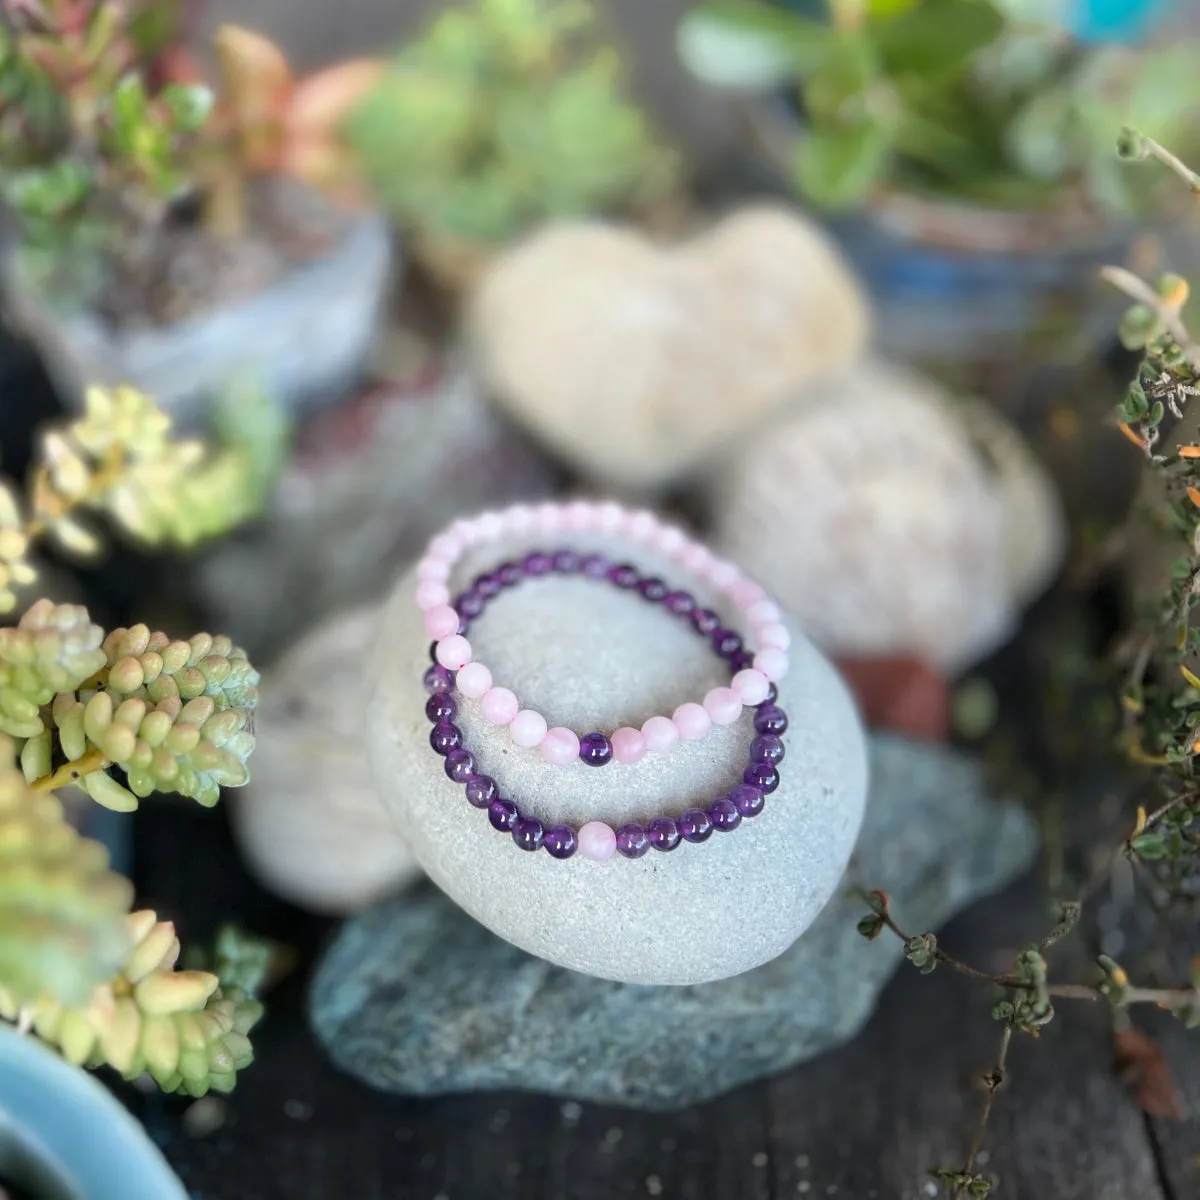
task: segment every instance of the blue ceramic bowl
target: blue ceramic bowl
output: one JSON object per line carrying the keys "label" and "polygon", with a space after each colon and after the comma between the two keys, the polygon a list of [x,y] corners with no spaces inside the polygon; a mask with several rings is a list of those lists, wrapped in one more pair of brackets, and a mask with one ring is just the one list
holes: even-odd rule
{"label": "blue ceramic bowl", "polygon": [[188,1194],[139,1123],[102,1085],[34,1040],[0,1026],[0,1176],[40,1200],[188,1200]]}

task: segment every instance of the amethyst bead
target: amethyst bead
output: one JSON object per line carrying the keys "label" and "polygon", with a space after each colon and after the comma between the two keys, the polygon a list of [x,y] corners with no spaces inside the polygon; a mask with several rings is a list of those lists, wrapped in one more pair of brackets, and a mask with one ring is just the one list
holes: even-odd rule
{"label": "amethyst bead", "polygon": [[494,574],[503,588],[512,587],[520,583],[524,575],[521,565],[511,561],[506,561],[496,568]]}
{"label": "amethyst bead", "polygon": [[648,851],[650,844],[646,831],[640,824],[631,822],[623,825],[616,830],[616,848],[618,853],[628,858],[640,858]]}
{"label": "amethyst bead", "polygon": [[679,830],[682,838],[690,842],[697,843],[706,841],[712,834],[712,823],[707,813],[703,809],[693,808],[685,811],[678,819]]}
{"label": "amethyst bead", "polygon": [[529,817],[518,817],[512,827],[512,839],[520,849],[532,852],[541,848],[544,838],[544,830],[541,822],[535,818]]}
{"label": "amethyst bead", "polygon": [[575,853],[578,843],[576,832],[569,826],[560,824],[552,826],[544,833],[542,844],[548,853],[556,859],[567,859]]}
{"label": "amethyst bead", "polygon": [[768,692],[765,704],[774,705],[778,699],[778,690],[777,685],[772,681],[769,686]]}
{"label": "amethyst bead", "polygon": [[499,796],[498,788],[493,778],[483,774],[476,774],[466,781],[465,788],[466,798],[471,805],[477,808],[486,808]]}
{"label": "amethyst bead", "polygon": [[457,714],[457,704],[453,696],[445,692],[439,692],[431,695],[426,704],[425,710],[427,718],[434,723],[451,721]]}
{"label": "amethyst bead", "polygon": [[701,635],[709,636],[721,627],[721,619],[716,613],[709,609],[697,608],[691,611],[690,618],[693,625]]}
{"label": "amethyst bead", "polygon": [[688,592],[681,590],[667,592],[664,598],[664,605],[673,615],[684,616],[689,615],[696,606],[694,598]]}
{"label": "amethyst bead", "polygon": [[498,595],[503,586],[497,573],[481,573],[472,582],[470,590],[477,594],[486,600]]}
{"label": "amethyst bead", "polygon": [[751,818],[759,814],[764,806],[764,795],[760,789],[747,783],[742,783],[731,791],[730,798],[743,818]]}
{"label": "amethyst bead", "polygon": [[471,620],[479,616],[483,611],[486,605],[486,599],[473,589],[468,589],[459,595],[453,602],[453,606],[463,619]]}
{"label": "amethyst bead", "polygon": [[784,733],[788,727],[788,719],[785,712],[776,705],[769,703],[764,703],[756,709],[754,717],[754,726],[756,731],[761,734],[773,734],[778,735]]}
{"label": "amethyst bead", "polygon": [[664,599],[667,593],[667,586],[662,580],[655,577],[643,578],[636,587],[642,597],[651,602],[658,602]]}
{"label": "amethyst bead", "polygon": [[603,732],[595,731],[584,736],[580,741],[579,757],[587,765],[597,767],[608,764],[613,759],[613,748],[610,740]]}
{"label": "amethyst bead", "polygon": [[499,798],[492,800],[488,808],[489,821],[496,830],[503,831],[510,831],[519,818],[519,812],[516,805],[510,800]]}
{"label": "amethyst bead", "polygon": [[638,571],[633,565],[625,563],[612,566],[608,572],[608,579],[617,586],[623,588],[632,588],[636,586],[640,578]]}
{"label": "amethyst bead", "polygon": [[749,652],[743,649],[728,656],[728,662],[735,673],[739,671],[753,667],[753,655]]}
{"label": "amethyst bead", "polygon": [[552,557],[552,568],[556,573],[565,574],[574,574],[579,572],[581,564],[581,556],[573,550],[563,549],[554,553]]}
{"label": "amethyst bead", "polygon": [[741,637],[734,631],[724,627],[720,627],[711,634],[711,640],[714,648],[720,656],[727,658],[741,650],[743,645]]}
{"label": "amethyst bead", "polygon": [[535,552],[526,556],[523,563],[524,570],[527,575],[533,577],[545,576],[553,569],[553,556],[543,552]]}
{"label": "amethyst bead", "polygon": [[782,761],[785,756],[785,747],[781,738],[775,734],[768,733],[759,735],[751,742],[750,753],[750,759],[756,762],[765,762],[775,765]]}
{"label": "amethyst bead", "polygon": [[721,797],[714,801],[710,806],[708,811],[710,819],[714,828],[724,832],[735,830],[741,823],[742,815],[731,798],[727,797]]}
{"label": "amethyst bead", "polygon": [[678,822],[674,818],[667,816],[660,816],[653,819],[645,829],[650,846],[659,851],[666,852],[674,850],[682,840]]}
{"label": "amethyst bead", "polygon": [[608,559],[601,555],[593,554],[581,558],[580,571],[585,577],[598,580],[607,578],[611,564]]}
{"label": "amethyst bead", "polygon": [[464,749],[459,748],[450,750],[446,757],[444,765],[445,773],[453,782],[465,784],[474,774],[475,760],[470,752]]}
{"label": "amethyst bead", "polygon": [[757,788],[766,795],[775,791],[779,783],[779,775],[775,768],[769,763],[756,762],[751,764],[744,770],[743,781]]}
{"label": "amethyst bead", "polygon": [[457,750],[462,746],[463,737],[460,729],[455,725],[449,722],[440,722],[431,729],[429,738],[430,744],[434,751],[444,757]]}
{"label": "amethyst bead", "polygon": [[426,691],[431,694],[446,693],[453,689],[455,681],[455,673],[440,665],[434,665],[425,672],[423,679],[423,683]]}

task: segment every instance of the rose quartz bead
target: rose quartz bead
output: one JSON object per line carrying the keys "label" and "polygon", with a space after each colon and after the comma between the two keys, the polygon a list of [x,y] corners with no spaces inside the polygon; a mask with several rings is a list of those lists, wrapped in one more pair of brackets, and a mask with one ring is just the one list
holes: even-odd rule
{"label": "rose quartz bead", "polygon": [[509,689],[502,687],[491,687],[481,699],[481,710],[485,719],[494,725],[507,725],[518,715],[519,703],[514,693]]}
{"label": "rose quartz bead", "polygon": [[444,583],[433,581],[422,581],[416,589],[416,601],[421,610],[426,610],[448,604],[449,598],[449,591]]}
{"label": "rose quartz bead", "polygon": [[647,740],[645,736],[640,730],[629,727],[622,727],[613,732],[611,739],[614,757],[618,762],[631,764],[640,761],[647,752]]}
{"label": "rose quartz bead", "polygon": [[789,662],[787,654],[783,650],[776,648],[767,648],[755,655],[753,662],[754,668],[761,672],[771,681],[781,680],[787,673]]}
{"label": "rose quartz bead", "polygon": [[516,535],[521,535],[530,531],[533,526],[533,508],[527,505],[516,505],[504,512],[504,520],[505,532]]}
{"label": "rose quartz bead", "polygon": [[743,576],[737,580],[729,590],[730,597],[735,605],[742,611],[750,609],[765,598],[765,592],[761,585]]}
{"label": "rose quartz bead", "polygon": [[595,516],[595,527],[603,532],[610,533],[616,532],[620,525],[625,514],[623,509],[614,502],[608,501],[599,505]]}
{"label": "rose quartz bead", "polygon": [[518,712],[509,726],[510,734],[514,743],[522,747],[531,748],[540,745],[547,732],[547,723],[543,715],[534,710],[526,709]]}
{"label": "rose quartz bead", "polygon": [[534,529],[542,533],[556,533],[564,527],[564,512],[560,507],[554,504],[547,503],[538,506],[534,513]]}
{"label": "rose quartz bead", "polygon": [[657,715],[648,719],[643,725],[641,731],[646,741],[647,751],[651,753],[663,753],[674,747],[680,739],[678,730],[671,719],[662,715]]}
{"label": "rose quartz bead", "polygon": [[625,524],[626,533],[634,540],[642,544],[649,544],[659,528],[659,522],[656,516],[648,510],[640,510],[628,515]]}
{"label": "rose quartz bead", "polygon": [[459,634],[455,634],[438,641],[436,649],[436,656],[439,663],[448,669],[456,671],[471,661],[472,657],[472,652],[470,644],[466,638]]}
{"label": "rose quartz bead", "polygon": [[429,556],[437,559],[454,560],[460,555],[465,547],[465,539],[450,532],[437,536],[430,542],[428,550]]}
{"label": "rose quartz bead", "polygon": [[579,738],[573,731],[564,727],[553,727],[548,730],[540,745],[543,758],[551,764],[563,766],[573,763],[578,757],[580,746]]}
{"label": "rose quartz bead", "polygon": [[688,702],[679,706],[674,713],[672,719],[681,739],[688,741],[699,740],[706,736],[712,725],[712,720],[705,708],[694,702]]}
{"label": "rose quartz bead", "polygon": [[483,663],[472,662],[467,664],[456,674],[455,685],[462,694],[471,699],[479,699],[485,695],[492,686],[493,681],[491,672]]}
{"label": "rose quartz bead", "polygon": [[460,623],[458,614],[451,606],[443,604],[427,609],[424,615],[424,625],[426,633],[434,640],[440,640],[456,633]]}
{"label": "rose quartz bead", "polygon": [[699,543],[692,542],[681,551],[679,560],[686,569],[697,575],[704,575],[714,561],[714,556],[708,548]]}
{"label": "rose quartz bead", "polygon": [[703,707],[713,724],[721,726],[733,724],[740,717],[742,709],[742,701],[737,693],[730,687],[717,687],[710,690],[704,698]]}
{"label": "rose quartz bead", "polygon": [[481,515],[477,520],[477,528],[482,539],[489,540],[495,539],[502,534],[504,526],[503,516],[500,512],[490,511]]}
{"label": "rose quartz bead", "polygon": [[791,642],[790,632],[780,623],[771,623],[758,626],[755,639],[757,646],[761,649],[773,649],[787,650]]}
{"label": "rose quartz bead", "polygon": [[417,576],[419,580],[424,581],[429,580],[443,583],[449,578],[450,566],[448,562],[427,556],[420,561],[417,568]]}
{"label": "rose quartz bead", "polygon": [[686,536],[679,527],[665,525],[660,527],[653,541],[658,550],[669,556],[676,556],[687,542]]}
{"label": "rose quartz bead", "polygon": [[[750,668],[736,673],[731,682],[731,688],[740,698],[742,705],[755,706],[765,701],[769,693],[770,681],[761,671]],[[458,678],[461,691],[461,673]]]}
{"label": "rose quartz bead", "polygon": [[573,501],[567,505],[564,515],[563,529],[573,532],[582,532],[589,529],[592,521],[592,505],[585,501]]}
{"label": "rose quartz bead", "polygon": [[589,821],[578,830],[578,852],[584,857],[593,861],[604,861],[611,858],[616,850],[616,836],[614,830],[605,823],[597,821]]}
{"label": "rose quartz bead", "polygon": [[719,560],[714,562],[708,567],[707,576],[712,585],[719,590],[723,591],[730,588],[741,579],[741,573],[735,565],[729,562]]}
{"label": "rose quartz bead", "polygon": [[764,599],[759,601],[746,610],[746,617],[752,628],[779,622],[781,617],[779,606],[772,601]]}

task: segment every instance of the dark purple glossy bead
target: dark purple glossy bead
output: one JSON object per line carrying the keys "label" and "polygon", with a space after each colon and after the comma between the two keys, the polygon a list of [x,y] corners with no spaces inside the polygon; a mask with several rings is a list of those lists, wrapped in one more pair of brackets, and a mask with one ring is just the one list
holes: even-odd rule
{"label": "dark purple glossy bead", "polygon": [[455,673],[440,665],[435,665],[427,669],[423,677],[423,683],[426,691],[432,695],[452,691],[455,681]]}
{"label": "dark purple glossy bead", "polygon": [[497,573],[480,573],[471,583],[471,590],[486,600],[496,596],[502,589],[502,584]]}
{"label": "dark purple glossy bead", "polygon": [[465,790],[466,798],[471,805],[478,808],[487,808],[498,796],[498,788],[493,778],[483,774],[476,774],[465,782]]}
{"label": "dark purple glossy bead", "polygon": [[552,554],[552,568],[556,573],[565,574],[574,574],[580,572],[581,556],[576,552],[569,549],[562,549]]}
{"label": "dark purple glossy bead", "polygon": [[628,858],[640,858],[648,851],[650,844],[646,831],[640,824],[631,822],[620,826],[616,831],[616,848],[618,853]]}
{"label": "dark purple glossy bead", "polygon": [[768,733],[759,735],[751,742],[750,753],[750,760],[758,762],[765,762],[775,765],[782,761],[785,756],[785,747],[781,738],[775,734]]}
{"label": "dark purple glossy bead", "polygon": [[765,794],[769,794],[775,791],[779,783],[779,774],[771,764],[758,762],[749,764],[743,773],[743,782],[756,787]]}
{"label": "dark purple glossy bead", "polygon": [[599,767],[607,764],[613,760],[613,749],[611,741],[603,732],[595,731],[580,739],[579,757],[586,765]]}
{"label": "dark purple glossy bead", "polygon": [[436,654],[437,643],[436,641],[430,643],[428,650],[429,657],[432,665],[436,666],[439,665]]}
{"label": "dark purple glossy bead", "polygon": [[664,599],[667,593],[667,586],[662,580],[655,577],[643,578],[636,587],[642,597],[651,602],[658,602]]}
{"label": "dark purple glossy bead", "polygon": [[520,815],[516,804],[506,799],[498,798],[491,801],[488,807],[489,821],[495,829],[502,831],[510,831]]}
{"label": "dark purple glossy bead", "polygon": [[545,831],[543,839],[543,846],[550,855],[557,859],[567,859],[575,853],[578,843],[576,832],[569,825],[553,825]]}
{"label": "dark purple glossy bead", "polygon": [[518,817],[512,828],[512,836],[515,843],[520,849],[532,852],[541,848],[544,838],[544,830],[541,822],[535,818],[529,817]]}
{"label": "dark purple glossy bead", "polygon": [[593,554],[584,557],[581,561],[580,571],[585,577],[593,579],[603,579],[607,577],[611,565],[608,559],[601,555]]}
{"label": "dark purple glossy bead", "polygon": [[608,579],[620,588],[634,588],[640,580],[640,575],[636,567],[626,563],[613,566],[608,570]]}
{"label": "dark purple glossy bead", "polygon": [[765,703],[757,707],[754,717],[754,726],[756,731],[761,734],[769,733],[778,735],[786,732],[788,725],[788,719],[785,712],[775,704]]}
{"label": "dark purple glossy bead", "polygon": [[710,819],[715,829],[726,832],[736,829],[741,823],[742,815],[731,798],[727,797],[722,797],[713,801],[708,810]]}
{"label": "dark purple glossy bead", "polygon": [[682,839],[678,822],[674,818],[667,816],[660,816],[653,819],[646,828],[647,836],[650,846],[659,851],[666,852],[674,850],[679,844]]}
{"label": "dark purple glossy bead", "polygon": [[721,618],[710,609],[694,608],[689,615],[693,625],[702,636],[709,636],[721,627]]}
{"label": "dark purple glossy bead", "polygon": [[434,723],[445,721],[452,721],[457,714],[457,704],[452,695],[445,692],[439,692],[431,695],[427,701],[425,709],[427,718]]}
{"label": "dark purple glossy bead", "polygon": [[748,818],[758,815],[764,807],[764,795],[760,789],[747,783],[742,783],[731,791],[730,798],[742,816]]}
{"label": "dark purple glossy bead", "polygon": [[748,669],[753,665],[753,655],[747,651],[742,649],[726,657],[731,667],[735,672]]}
{"label": "dark purple glossy bead", "polygon": [[467,750],[459,748],[450,750],[446,757],[444,765],[445,772],[450,779],[457,783],[464,784],[474,775],[475,761],[472,754]]}
{"label": "dark purple glossy bead", "polygon": [[778,701],[778,689],[775,683],[770,683],[766,700],[762,703],[766,704],[773,705]]}
{"label": "dark purple glossy bead", "polygon": [[434,725],[430,732],[429,740],[432,748],[440,755],[445,756],[461,747],[463,740],[461,730],[453,724],[448,722],[443,722]]}
{"label": "dark purple glossy bead", "polygon": [[693,808],[685,811],[678,819],[679,830],[683,839],[693,843],[705,842],[712,835],[712,823],[707,813],[703,809]]}
{"label": "dark purple glossy bead", "polygon": [[732,630],[722,627],[714,631],[711,636],[712,645],[718,654],[726,658],[742,649],[743,643],[741,637]]}
{"label": "dark purple glossy bead", "polygon": [[544,576],[552,570],[553,564],[552,556],[543,552],[535,552],[526,556],[523,562],[523,567],[526,574],[533,577]]}
{"label": "dark purple glossy bead", "polygon": [[524,573],[520,565],[511,561],[505,561],[493,572],[503,588],[512,587],[521,582],[524,577]]}
{"label": "dark purple glossy bead", "polygon": [[690,614],[695,608],[695,601],[691,594],[682,590],[675,590],[667,593],[664,597],[664,605],[672,614],[682,616]]}
{"label": "dark purple glossy bead", "polygon": [[486,605],[486,599],[472,589],[468,589],[455,598],[452,605],[463,619],[471,620],[479,616],[483,611]]}

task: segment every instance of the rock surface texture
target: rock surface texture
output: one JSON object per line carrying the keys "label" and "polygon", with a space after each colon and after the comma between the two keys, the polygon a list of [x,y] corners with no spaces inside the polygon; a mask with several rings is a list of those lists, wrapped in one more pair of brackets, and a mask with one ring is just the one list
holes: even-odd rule
{"label": "rock surface texture", "polygon": [[732,438],[744,435],[788,398],[789,390],[855,359],[865,343],[869,321],[863,294],[835,248],[820,228],[793,211],[764,206],[739,211],[687,244],[664,248],[625,227],[596,223],[554,225],[501,256],[481,283],[469,319],[485,379],[503,408],[584,476],[614,489],[653,490],[691,474]]}
{"label": "rock surface texture", "polygon": [[[396,896],[354,918],[342,930],[315,976],[309,1009],[317,1036],[339,1066],[374,1087],[411,1095],[514,1088],[647,1109],[681,1108],[798,1063],[851,1038],[866,1020],[902,954],[900,942],[886,934],[869,943],[854,928],[865,907],[848,892],[852,884],[887,890],[899,920],[912,930],[934,929],[974,900],[1005,885],[1030,864],[1037,846],[1033,823],[1020,807],[987,799],[978,767],[956,752],[879,736],[871,744],[872,787],[862,837],[842,887],[811,928],[783,956],[735,978],[693,987],[644,987],[608,982],[551,966],[495,937],[431,888]],[[683,936],[700,923],[719,924],[733,938],[745,932],[739,893],[732,891],[678,929]]]}
{"label": "rock surface texture", "polygon": [[[371,666],[375,682],[369,721],[369,745],[377,786],[421,866],[450,897],[493,932],[551,963],[629,983],[694,984],[735,975],[768,961],[788,948],[828,902],[849,859],[861,821],[866,785],[865,741],[850,695],[830,663],[793,627],[790,672],[781,682],[779,701],[790,717],[780,785],[760,814],[734,831],[633,860],[552,859],[546,852],[527,853],[490,825],[485,811],[472,808],[430,747],[421,676],[429,664],[429,644],[414,597],[416,578],[401,579],[387,610]],[[470,629],[476,657],[526,704],[582,734],[645,722],[729,680],[722,661],[690,624],[632,593],[579,577],[546,577],[502,593]],[[476,701],[462,700],[457,719],[479,769],[495,778],[503,795],[545,822],[643,821],[714,800],[740,782],[754,728],[748,710],[733,724],[635,764],[550,766],[537,751],[515,746],[506,728],[487,724]],[[578,535],[572,544],[631,561],[711,603],[713,597],[665,560],[624,541]],[[453,586],[530,546],[511,544],[472,553]]]}

